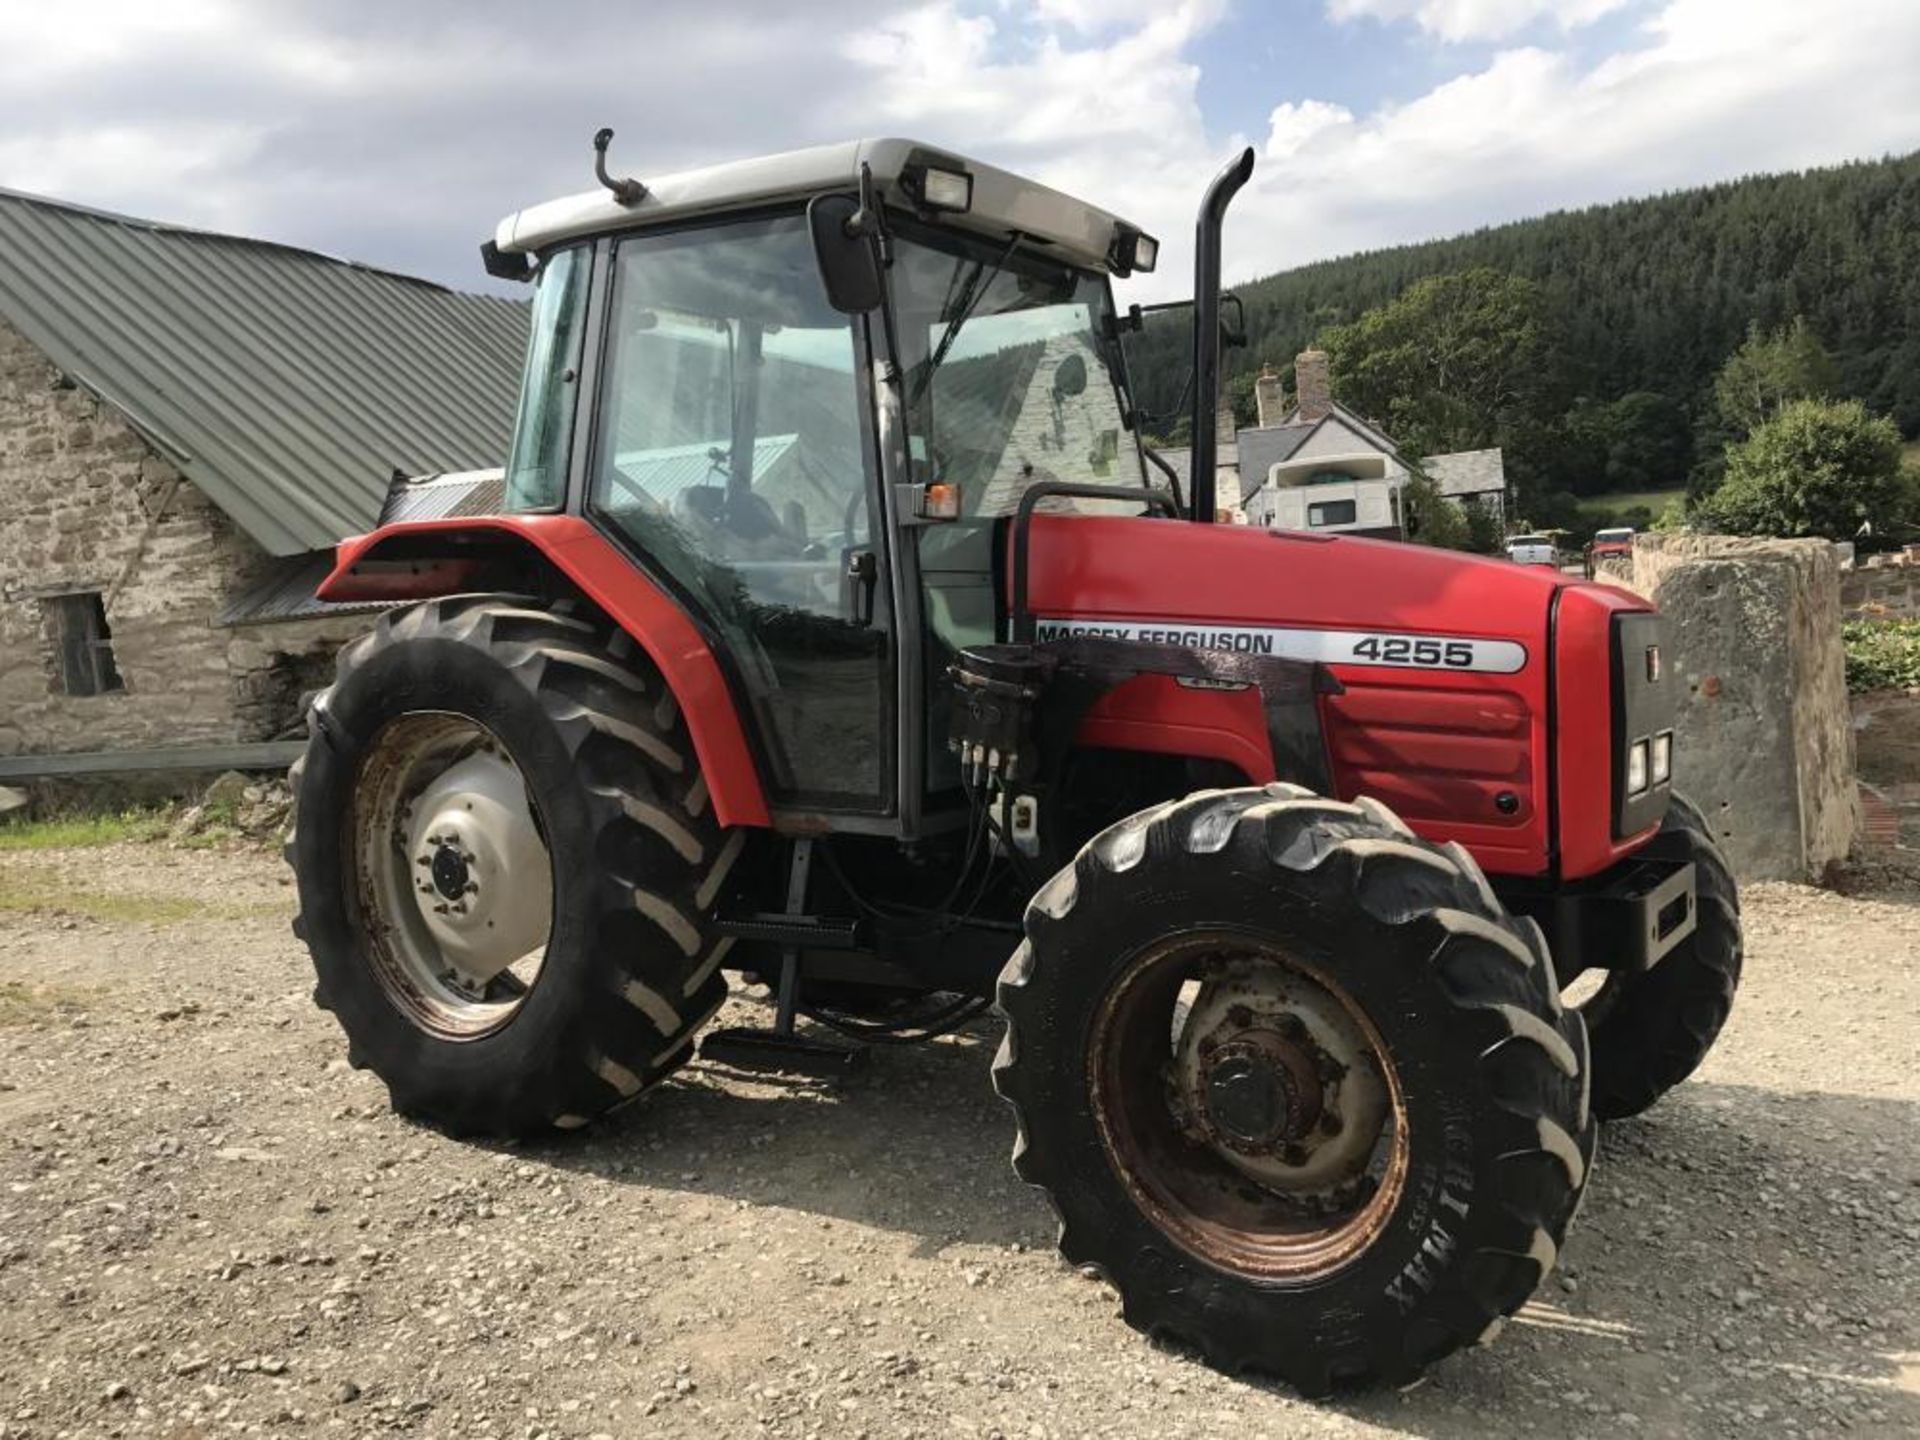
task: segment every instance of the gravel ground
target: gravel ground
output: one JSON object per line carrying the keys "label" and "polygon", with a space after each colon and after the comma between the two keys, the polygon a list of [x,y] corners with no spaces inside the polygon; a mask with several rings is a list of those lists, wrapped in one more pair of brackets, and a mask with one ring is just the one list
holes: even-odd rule
{"label": "gravel ground", "polygon": [[1748,892],[1749,978],[1727,1033],[1699,1076],[1643,1120],[1615,1125],[1561,1270],[1490,1348],[1452,1358],[1413,1390],[1308,1405],[1280,1387],[1219,1375],[1126,1329],[1112,1293],[1056,1260],[1046,1204],[1010,1175],[1010,1122],[988,1087],[992,1026],[917,1051],[881,1053],[865,1077],[836,1087],[748,1079],[697,1063],[641,1106],[569,1143],[507,1149],[457,1143],[392,1117],[376,1079],[347,1069],[333,1023],[310,1005],[306,961],[286,929],[291,895],[277,860],[253,849],[211,853],[151,845],[0,855],[0,1436],[416,1433],[503,1436],[1516,1436],[1920,1434],[1920,970],[1920,891],[1910,866],[1879,866],[1849,896],[1774,884]]}

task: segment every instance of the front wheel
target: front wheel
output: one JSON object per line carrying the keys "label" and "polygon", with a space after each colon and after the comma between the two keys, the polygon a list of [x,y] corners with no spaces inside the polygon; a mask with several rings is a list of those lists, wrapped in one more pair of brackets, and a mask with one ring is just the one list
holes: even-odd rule
{"label": "front wheel", "polygon": [[1688,799],[1675,795],[1660,830],[1645,854],[1694,863],[1696,879],[1696,929],[1647,972],[1613,972],[1579,1006],[1591,1032],[1594,1064],[1593,1105],[1603,1120],[1636,1116],[1693,1073],[1712,1047],[1731,1011],[1742,969],[1743,941],[1736,882],[1704,816]]}
{"label": "front wheel", "polygon": [[346,1031],[349,1059],[384,1079],[395,1107],[461,1133],[526,1136],[576,1127],[638,1095],[686,1060],[698,1029],[725,999],[724,942],[709,935],[708,915],[745,836],[719,830],[672,694],[628,636],[561,603],[485,594],[437,600],[391,614],[340,654],[336,682],[311,707],[309,746],[292,779],[297,813],[287,853],[296,870],[301,908],[294,926],[313,954],[317,1000]]}
{"label": "front wheel", "polygon": [[1061,1218],[1060,1247],[1069,1262],[1096,1267],[1119,1291],[1129,1324],[1194,1345],[1216,1366],[1276,1373],[1309,1394],[1361,1383],[1402,1383],[1451,1350],[1488,1337],[1549,1271],[1589,1173],[1596,1138],[1586,1099],[1586,1034],[1578,1016],[1562,1011],[1538,929],[1506,917],[1466,852],[1422,843],[1380,805],[1329,803],[1289,785],[1203,793],[1141,813],[1102,832],[1029,905],[1026,940],[1001,976],[997,1000],[1008,1025],[993,1077],[1017,1116],[1016,1171],[1049,1194]]}

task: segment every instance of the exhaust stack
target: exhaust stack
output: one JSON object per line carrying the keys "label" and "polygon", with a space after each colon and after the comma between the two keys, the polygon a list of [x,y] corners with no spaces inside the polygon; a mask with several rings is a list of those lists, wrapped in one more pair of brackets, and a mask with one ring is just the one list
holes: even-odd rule
{"label": "exhaust stack", "polygon": [[1217,442],[1214,425],[1219,396],[1221,239],[1225,214],[1233,198],[1251,176],[1255,161],[1255,151],[1249,146],[1214,178],[1206,192],[1196,226],[1195,276],[1190,501],[1191,519],[1212,524],[1216,513]]}

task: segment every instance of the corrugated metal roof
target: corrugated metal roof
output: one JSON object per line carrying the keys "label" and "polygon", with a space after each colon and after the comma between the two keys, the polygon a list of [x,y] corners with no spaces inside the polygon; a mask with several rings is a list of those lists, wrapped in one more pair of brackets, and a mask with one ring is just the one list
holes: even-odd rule
{"label": "corrugated metal roof", "polygon": [[228,602],[211,623],[218,628],[374,613],[393,607],[391,602],[329,602],[320,600],[315,593],[335,564],[334,552],[330,549],[287,557],[276,557],[258,582]]}
{"label": "corrugated metal roof", "polygon": [[504,469],[493,469],[395,479],[379,513],[379,524],[496,514],[505,508]]}
{"label": "corrugated metal roof", "polygon": [[[703,441],[697,443],[615,453],[609,477],[613,488],[606,498],[607,508],[618,511],[637,505],[655,505],[670,509],[675,499],[687,489],[703,485],[724,485],[727,477],[724,463],[713,458],[724,451],[723,441]],[[797,444],[797,433],[756,437],[754,444],[753,473],[763,477]]]}
{"label": "corrugated metal roof", "polygon": [[529,320],[524,302],[472,294],[281,245],[140,221],[0,189],[0,315],[62,370],[113,405],[256,542],[279,556],[316,550],[373,525],[393,472],[455,471],[500,464],[505,459]]}

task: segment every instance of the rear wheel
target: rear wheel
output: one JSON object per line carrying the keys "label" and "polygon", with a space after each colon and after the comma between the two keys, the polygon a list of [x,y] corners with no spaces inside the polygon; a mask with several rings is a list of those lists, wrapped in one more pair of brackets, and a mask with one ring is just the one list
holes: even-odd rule
{"label": "rear wheel", "polygon": [[311,707],[309,746],[292,779],[298,811],[288,849],[300,885],[297,930],[313,953],[317,1000],[346,1030],[350,1060],[381,1075],[396,1107],[459,1132],[519,1136],[577,1127],[643,1092],[687,1059],[696,1031],[724,1000],[723,942],[708,936],[707,918],[745,837],[718,829],[672,695],[628,637],[561,604],[500,596],[467,596],[429,602],[389,616],[341,654],[336,681]]}
{"label": "rear wheel", "polygon": [[1118,1288],[1129,1324],[1192,1344],[1217,1366],[1274,1372],[1312,1394],[1340,1385],[1406,1381],[1439,1356],[1491,1334],[1550,1270],[1588,1174],[1596,1137],[1585,1097],[1586,1036],[1578,1016],[1562,1012],[1537,928],[1506,917],[1465,851],[1422,843],[1380,805],[1331,803],[1289,786],[1209,792],[1143,812],[1103,832],[1033,899],[1026,940],[1001,977],[997,999],[1009,1026],[993,1074],[1017,1114],[1016,1170],[1053,1199],[1066,1259],[1096,1268]]}
{"label": "rear wheel", "polygon": [[1689,800],[1675,795],[1662,828],[1645,853],[1658,857],[1695,863],[1697,920],[1695,931],[1646,972],[1612,972],[1579,1007],[1591,1031],[1594,1067],[1593,1106],[1602,1120],[1619,1119],[1642,1113],[1697,1068],[1716,1040],[1730,1012],[1741,974],[1743,943],[1736,883],[1703,815]]}

